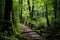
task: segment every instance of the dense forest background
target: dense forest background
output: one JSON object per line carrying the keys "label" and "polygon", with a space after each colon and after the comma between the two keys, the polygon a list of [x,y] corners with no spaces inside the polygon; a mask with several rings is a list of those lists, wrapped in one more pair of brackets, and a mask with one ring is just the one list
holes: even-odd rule
{"label": "dense forest background", "polygon": [[22,30],[23,31],[20,27],[21,27],[20,24],[25,24],[23,25],[29,26],[27,27],[33,30],[43,37],[47,40],[47,39],[50,40],[60,40],[60,0],[0,0],[0,40],[27,40],[27,37],[26,39],[24,34],[22,34]]}

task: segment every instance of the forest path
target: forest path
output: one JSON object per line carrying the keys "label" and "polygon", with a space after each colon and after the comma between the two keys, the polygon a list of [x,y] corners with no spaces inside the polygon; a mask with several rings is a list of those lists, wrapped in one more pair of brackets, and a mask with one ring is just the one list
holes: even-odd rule
{"label": "forest path", "polygon": [[32,29],[28,28],[28,26],[23,25],[25,24],[20,24],[22,31],[23,29],[23,34],[25,34],[28,39],[29,40],[45,40],[43,38],[34,31]]}

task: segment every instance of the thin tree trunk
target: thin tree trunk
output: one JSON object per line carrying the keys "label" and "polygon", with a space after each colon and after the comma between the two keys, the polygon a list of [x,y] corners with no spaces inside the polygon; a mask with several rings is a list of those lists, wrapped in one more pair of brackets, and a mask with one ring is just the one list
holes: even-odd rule
{"label": "thin tree trunk", "polygon": [[28,0],[27,3],[28,3],[28,7],[30,15],[31,18],[31,10],[30,1]]}
{"label": "thin tree trunk", "polygon": [[45,3],[45,1],[43,0],[44,1],[46,9],[46,15],[45,13],[47,24],[50,28],[50,25],[48,17],[48,3]]}
{"label": "thin tree trunk", "polygon": [[46,4],[46,17],[47,25],[50,27],[48,16],[48,8]]}
{"label": "thin tree trunk", "polygon": [[56,20],[57,8],[57,0],[55,0],[54,3],[54,10],[55,20]]}
{"label": "thin tree trunk", "polygon": [[23,21],[22,18],[22,10],[23,0],[21,0],[21,21]]}
{"label": "thin tree trunk", "polygon": [[13,25],[15,23],[14,16],[14,8],[12,11],[12,19]]}
{"label": "thin tree trunk", "polygon": [[20,13],[20,22],[22,23],[23,22],[22,15],[23,9],[22,11],[23,0],[19,0],[19,4],[21,4]]}
{"label": "thin tree trunk", "polygon": [[33,17],[34,9],[34,0],[32,0],[32,9],[31,18],[33,21]]}
{"label": "thin tree trunk", "polygon": [[31,29],[34,27],[33,20],[34,8],[34,0],[32,0],[32,5],[31,16]]}
{"label": "thin tree trunk", "polygon": [[54,22],[54,27],[56,23],[57,13],[57,0],[54,0],[54,17],[55,15]]}
{"label": "thin tree trunk", "polygon": [[[30,19],[31,17],[31,9],[30,2],[31,1],[27,0],[28,6],[29,13],[30,15]],[[29,22],[29,26],[32,26],[30,24],[32,23]]]}

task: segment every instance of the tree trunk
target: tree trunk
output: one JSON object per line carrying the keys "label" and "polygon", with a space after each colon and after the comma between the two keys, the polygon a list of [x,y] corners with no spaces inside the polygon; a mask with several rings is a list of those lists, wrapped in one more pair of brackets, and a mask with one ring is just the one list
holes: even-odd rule
{"label": "tree trunk", "polygon": [[11,35],[12,29],[12,22],[10,18],[12,10],[12,0],[5,0],[5,12],[4,17],[3,28],[2,32],[3,30],[3,32],[7,31],[8,33],[6,34]]}
{"label": "tree trunk", "polygon": [[55,20],[56,20],[57,8],[57,0],[55,0],[54,3],[54,12]]}
{"label": "tree trunk", "polygon": [[34,0],[32,0],[32,7],[31,18],[33,21],[33,17],[34,9]]}
{"label": "tree trunk", "polygon": [[46,16],[47,24],[50,28],[50,26],[48,18],[48,8],[46,4]]}
{"label": "tree trunk", "polygon": [[56,24],[57,12],[57,0],[54,0],[54,27],[56,26],[55,23]]}
{"label": "tree trunk", "polygon": [[[28,6],[29,13],[30,15],[30,19],[31,17],[31,9],[30,2],[31,1],[27,0]],[[32,26],[30,24],[32,23],[30,22],[29,21],[29,26]]]}
{"label": "tree trunk", "polygon": [[2,26],[3,18],[4,14],[5,2],[4,0],[0,0],[0,31],[2,31]]}
{"label": "tree trunk", "polygon": [[30,16],[31,18],[31,10],[30,1],[28,0],[27,3],[28,3],[28,7]]}
{"label": "tree trunk", "polygon": [[31,16],[30,14],[31,18],[31,28],[32,30],[34,26],[33,22],[33,18],[34,10],[34,0],[32,0],[32,5]]}
{"label": "tree trunk", "polygon": [[23,9],[22,11],[23,0],[19,0],[19,4],[21,4],[20,13],[20,22],[22,23],[23,22],[22,15]]}

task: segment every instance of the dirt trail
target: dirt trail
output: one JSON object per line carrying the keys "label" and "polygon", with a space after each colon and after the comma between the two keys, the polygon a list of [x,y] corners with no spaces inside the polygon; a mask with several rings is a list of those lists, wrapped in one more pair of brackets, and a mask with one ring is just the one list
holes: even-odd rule
{"label": "dirt trail", "polygon": [[31,40],[45,40],[43,38],[34,31],[33,30],[28,28],[29,27],[22,24],[20,24],[22,31],[23,29],[23,34],[25,34],[28,39]]}

